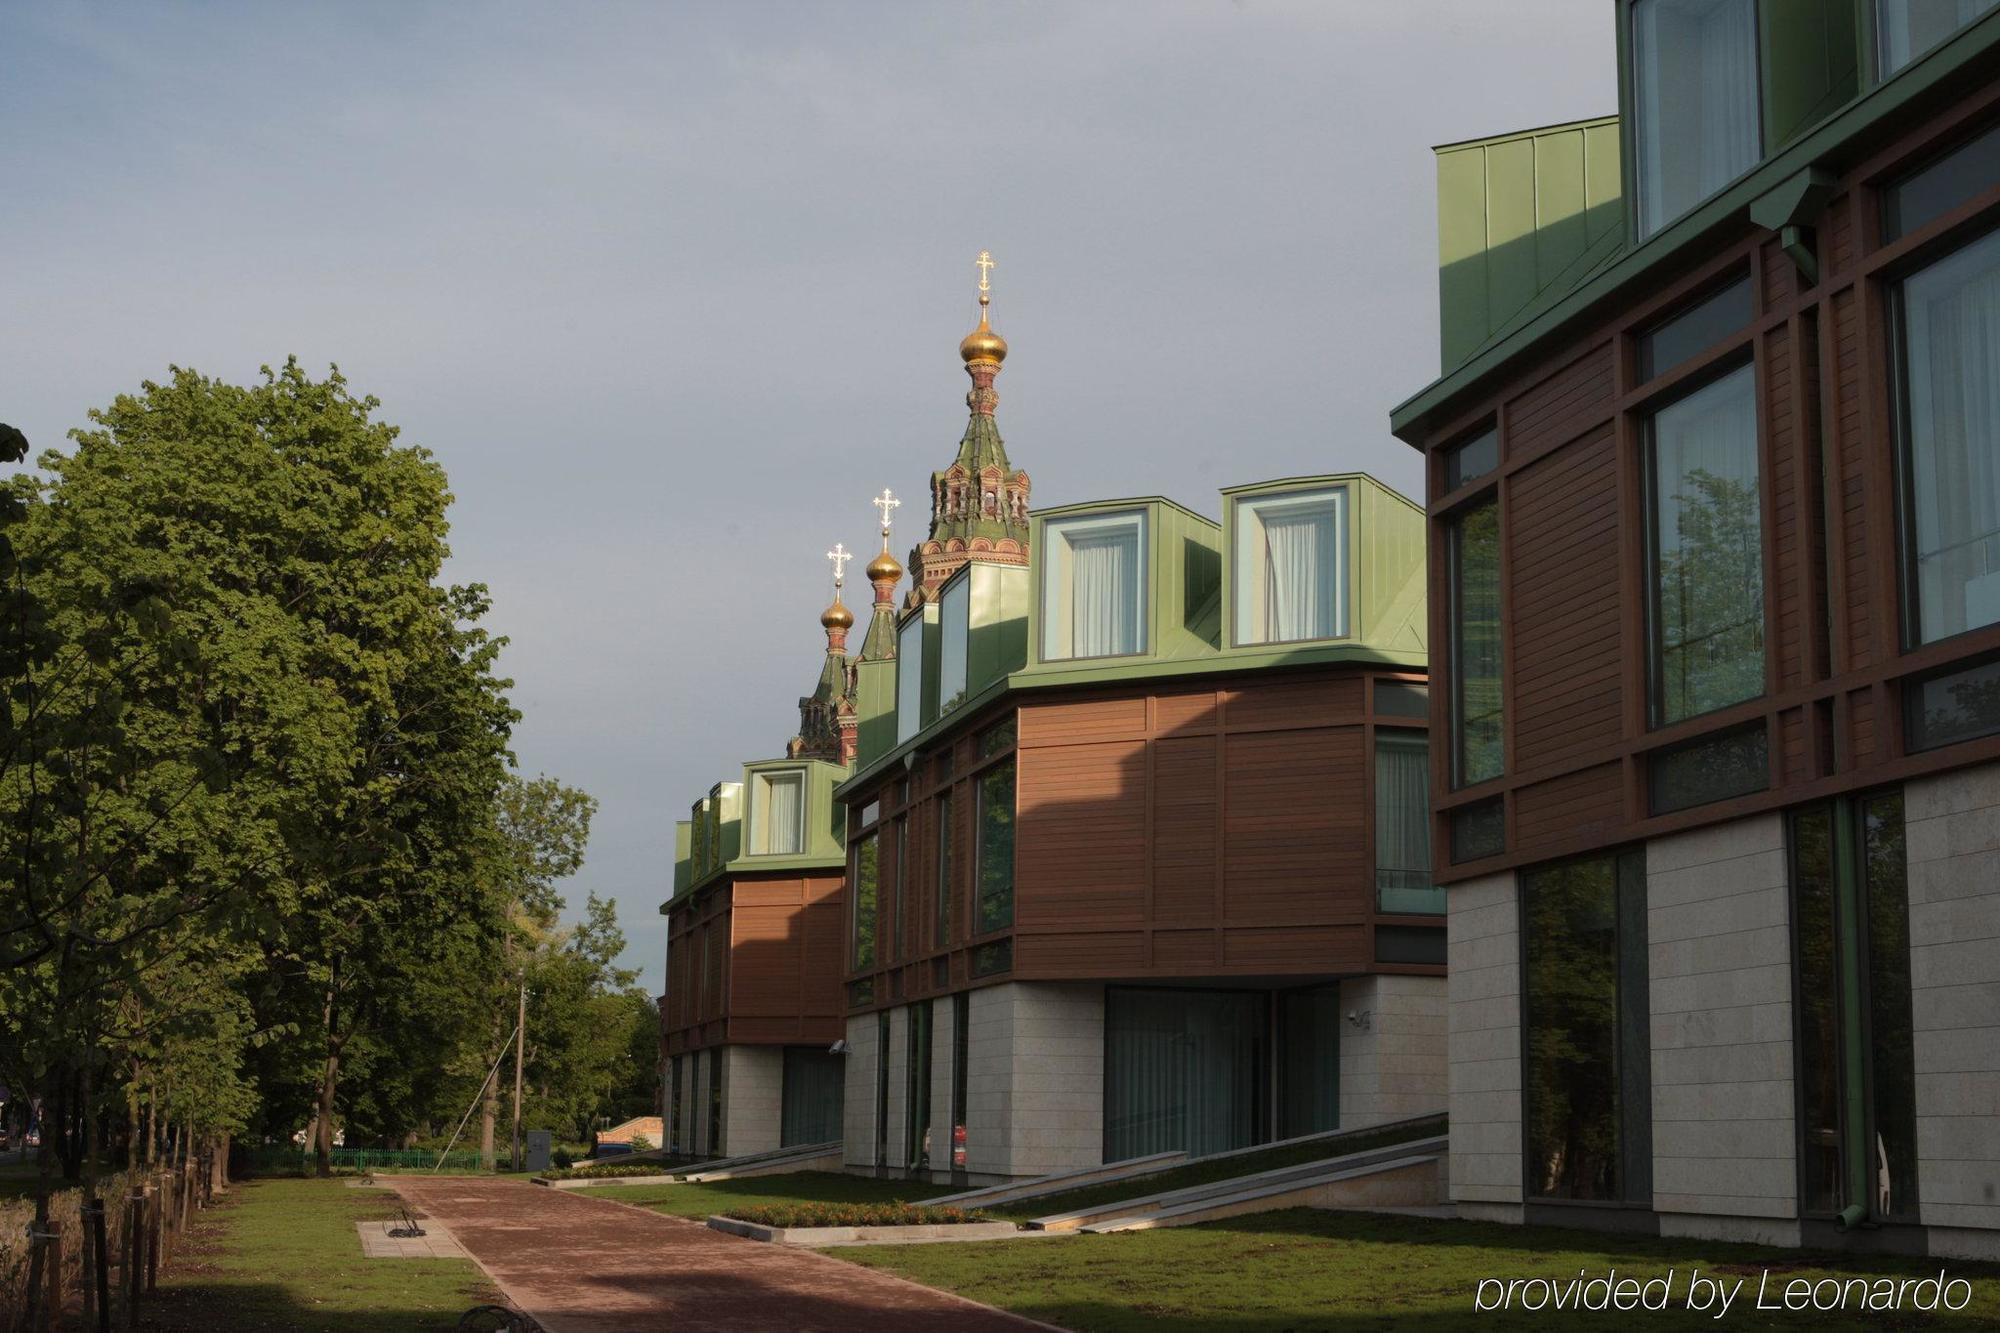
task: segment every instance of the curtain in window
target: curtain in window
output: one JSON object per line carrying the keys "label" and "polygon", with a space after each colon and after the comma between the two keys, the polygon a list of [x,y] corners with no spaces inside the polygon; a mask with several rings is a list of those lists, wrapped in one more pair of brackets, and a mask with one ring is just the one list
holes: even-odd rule
{"label": "curtain in window", "polygon": [[1273,642],[1331,637],[1336,631],[1334,595],[1336,582],[1332,568],[1336,526],[1331,510],[1268,514],[1263,519],[1266,542],[1266,638]]}
{"label": "curtain in window", "polygon": [[1132,530],[1105,534],[1080,534],[1069,539],[1072,567],[1072,656],[1094,657],[1138,652],[1138,534]]}
{"label": "curtain in window", "polygon": [[1305,992],[1287,994],[1281,997],[1280,1036],[1283,1064],[1279,1073],[1282,1100],[1279,1137],[1286,1138],[1339,1129],[1339,1051],[1341,1012],[1337,986]]}
{"label": "curtain in window", "polygon": [[1428,788],[1428,747],[1425,738],[1378,734],[1376,760],[1376,816],[1375,827],[1378,905],[1383,912],[1443,912],[1443,892],[1432,886]]}
{"label": "curtain in window", "polygon": [[1756,164],[1759,140],[1758,114],[1756,16],[1752,0],[1718,0],[1698,20],[1699,97],[1700,112],[1698,199],[1710,196]]}
{"label": "curtain in window", "polygon": [[1881,67],[1884,75],[1892,73],[1995,7],[2000,0],[1877,0],[1881,31],[1880,36]]}
{"label": "curtain in window", "polygon": [[1105,1161],[1119,1161],[1163,1151],[1184,1150],[1197,1157],[1263,1142],[1261,1090],[1265,1073],[1264,996],[1248,994],[1114,988],[1107,993],[1107,1057],[1105,1107]]}
{"label": "curtain in window", "polygon": [[1754,166],[1761,146],[1757,65],[1756,8],[1753,0],[1647,0],[1635,9],[1635,43],[1638,71],[1640,189],[1645,232],[1655,231]]}
{"label": "curtain in window", "polygon": [[766,849],[769,854],[797,854],[803,850],[802,783],[797,776],[783,776],[767,779],[769,832]]}
{"label": "curtain in window", "polygon": [[842,1109],[844,1086],[844,1057],[816,1048],[786,1048],[784,1052],[781,1122],[781,1148],[832,1142],[842,1137]]}
{"label": "curtain in window", "polygon": [[2000,621],[2000,236],[1991,236],[1909,278],[1904,289],[1911,441],[1921,636],[1926,642]]}
{"label": "curtain in window", "polygon": [[1747,366],[1661,410],[1653,420],[1658,644],[1662,722],[1671,722],[1755,697],[1763,692],[1764,632],[1762,545],[1753,368]]}

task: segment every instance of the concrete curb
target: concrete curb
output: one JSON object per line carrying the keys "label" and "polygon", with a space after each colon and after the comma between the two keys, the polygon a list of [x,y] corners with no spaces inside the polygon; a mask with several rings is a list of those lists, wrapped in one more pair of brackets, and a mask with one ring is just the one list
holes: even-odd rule
{"label": "concrete curb", "polygon": [[1004,1238],[1019,1235],[1020,1229],[1013,1222],[985,1222],[881,1226],[771,1227],[715,1214],[707,1219],[708,1228],[757,1241],[809,1247],[848,1244],[902,1244],[947,1241],[968,1242]]}

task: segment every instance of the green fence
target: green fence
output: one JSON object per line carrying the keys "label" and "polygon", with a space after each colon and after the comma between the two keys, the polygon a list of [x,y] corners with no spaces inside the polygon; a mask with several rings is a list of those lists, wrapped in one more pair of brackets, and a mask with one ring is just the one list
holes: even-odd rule
{"label": "green fence", "polygon": [[[455,1150],[445,1155],[440,1166],[438,1151],[415,1149],[342,1148],[332,1149],[331,1161],[335,1170],[362,1171],[381,1169],[439,1169],[445,1171],[477,1171],[482,1169],[478,1150]],[[250,1171],[257,1174],[287,1174],[310,1173],[315,1165],[314,1153],[294,1147],[278,1145],[260,1147],[250,1152]]]}

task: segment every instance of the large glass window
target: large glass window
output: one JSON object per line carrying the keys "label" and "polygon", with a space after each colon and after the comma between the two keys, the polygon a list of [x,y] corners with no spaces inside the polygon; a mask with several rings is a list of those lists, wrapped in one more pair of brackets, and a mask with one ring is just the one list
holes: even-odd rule
{"label": "large glass window", "polygon": [[1878,31],[1878,59],[1881,76],[1885,78],[1994,8],[2000,0],[1876,0]]}
{"label": "large glass window", "polygon": [[879,863],[878,834],[871,833],[853,845],[849,880],[853,901],[852,940],[853,971],[866,971],[875,967],[879,908]]}
{"label": "large glass window", "polygon": [[931,1000],[923,1000],[909,1007],[906,1051],[905,1144],[905,1162],[912,1173],[929,1169],[931,1152],[932,1030],[933,1008]]}
{"label": "large glass window", "polygon": [[1502,662],[1499,557],[1499,514],[1497,502],[1489,501],[1470,510],[1452,522],[1448,533],[1451,585],[1453,768],[1454,786],[1466,786],[1499,776],[1505,767],[1501,683]]}
{"label": "large glass window", "polygon": [[969,572],[949,582],[940,595],[939,687],[940,711],[950,708],[965,694],[968,682],[969,612],[971,578]]}
{"label": "large glass window", "polygon": [[844,1058],[819,1047],[785,1047],[783,1055],[781,1122],[781,1148],[830,1142],[843,1138],[842,1109],[844,1090]]}
{"label": "large glass window", "polygon": [[1761,153],[1756,0],[1643,0],[1633,8],[1634,87],[1640,235],[1649,235],[1720,190],[1755,165]]}
{"label": "large glass window", "polygon": [[914,736],[923,727],[923,695],[925,619],[921,613],[913,614],[899,627],[897,645],[897,739],[899,743]]}
{"label": "large glass window", "polygon": [[722,1156],[724,1149],[723,1120],[724,1095],[723,1082],[723,1048],[717,1046],[709,1051],[708,1092],[708,1121],[706,1150],[708,1155],[713,1157]]}
{"label": "large glass window", "polygon": [[966,1169],[968,1146],[967,1117],[969,1077],[969,1012],[971,992],[962,992],[952,999],[953,1023],[953,1046],[950,1166],[955,1172]]}
{"label": "large glass window", "polygon": [[753,813],[753,819],[758,829],[757,852],[770,855],[797,855],[804,851],[804,773],[796,772],[764,774],[758,780],[758,808]]}
{"label": "large glass window", "polygon": [[1906,480],[1906,560],[1915,604],[1910,613],[1912,637],[1922,644],[2000,621],[2000,233],[1992,233],[1910,276],[1900,284],[1896,305],[1901,360],[1902,418]]}
{"label": "large glass window", "polygon": [[1236,548],[1234,566],[1235,639],[1238,644],[1276,643],[1341,637],[1347,633],[1347,599],[1345,583],[1346,490],[1334,488],[1236,500]]}
{"label": "large glass window", "polygon": [[1375,845],[1378,909],[1389,913],[1436,913],[1445,911],[1444,891],[1433,886],[1429,810],[1429,766],[1427,737],[1420,732],[1381,730],[1376,733],[1375,801]]}
{"label": "large glass window", "polygon": [[1145,569],[1146,521],[1143,512],[1052,519],[1045,525],[1045,550],[1036,556],[1043,563],[1042,620],[1043,657],[1048,660],[1129,655],[1146,651]]}
{"label": "large glass window", "polygon": [[1875,1219],[1916,1221],[1918,1214],[1913,1022],[1906,849],[1901,795],[1894,792],[1857,801],[1843,800],[1801,811],[1792,817],[1793,897],[1796,922],[1801,1139],[1801,1206],[1807,1213],[1831,1214],[1858,1203]]}
{"label": "large glass window", "polygon": [[977,780],[977,859],[976,874],[977,904],[975,932],[981,934],[1013,925],[1014,905],[1015,803],[1015,763],[1011,758],[985,771]]}
{"label": "large glass window", "polygon": [[1883,240],[1894,240],[1925,225],[1991,189],[2000,178],[2000,127],[1994,127],[1938,156],[1898,180],[1883,191]]}
{"label": "large glass window", "polygon": [[1763,543],[1753,367],[1745,366],[1657,411],[1648,424],[1651,508],[1653,722],[1661,726],[1759,696],[1764,690],[1764,620]]}
{"label": "large glass window", "polygon": [[1279,998],[1280,1054],[1279,1083],[1280,1109],[1279,1138],[1287,1138],[1339,1129],[1339,1053],[1342,1016],[1338,986],[1309,990],[1283,993]]}
{"label": "large glass window", "polygon": [[1644,875],[1640,854],[1629,853],[1544,867],[1521,876],[1524,947],[1525,1105],[1529,1197],[1566,1200],[1643,1202],[1650,1198],[1650,1092]]}
{"label": "large glass window", "polygon": [[1262,993],[1111,988],[1106,991],[1106,1058],[1104,1104],[1104,1161],[1113,1162],[1176,1149],[1197,1156],[1251,1146],[1266,1139],[1267,1005]]}
{"label": "large glass window", "polygon": [[1497,428],[1490,427],[1479,435],[1447,450],[1444,456],[1444,487],[1446,491],[1452,491],[1495,470],[1499,461]]}
{"label": "large glass window", "polygon": [[941,947],[951,943],[953,922],[954,890],[952,853],[953,827],[953,802],[951,790],[947,789],[941,793],[934,805],[936,824],[935,912],[935,944]]}

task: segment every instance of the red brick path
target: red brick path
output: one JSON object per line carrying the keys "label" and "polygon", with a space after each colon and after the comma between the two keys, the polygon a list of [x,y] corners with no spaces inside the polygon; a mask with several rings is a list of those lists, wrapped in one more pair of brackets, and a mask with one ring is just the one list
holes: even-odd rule
{"label": "red brick path", "polygon": [[473,1178],[385,1177],[416,1209],[441,1221],[515,1303],[540,1320],[550,1333],[680,1330],[903,1333],[947,1329],[952,1333],[1016,1333],[1044,1326],[882,1273],[802,1250],[727,1236],[696,1222],[520,1183]]}

